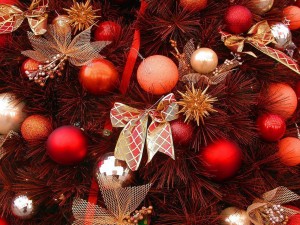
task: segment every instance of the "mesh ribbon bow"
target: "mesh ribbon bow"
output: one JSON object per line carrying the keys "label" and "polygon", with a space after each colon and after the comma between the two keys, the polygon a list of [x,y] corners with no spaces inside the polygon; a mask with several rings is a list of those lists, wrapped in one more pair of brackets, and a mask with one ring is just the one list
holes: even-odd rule
{"label": "mesh ribbon bow", "polygon": [[[268,44],[272,43],[276,44],[274,37],[271,32],[271,29],[267,21],[261,21],[250,28],[246,37],[235,35],[222,31],[219,31],[221,35],[225,45],[231,50],[235,52],[243,52],[244,47],[245,43],[247,43],[251,45],[263,53],[276,60],[290,69],[299,74],[300,74],[300,70],[299,66],[295,63],[293,59],[288,56],[284,53],[280,51],[267,46]],[[257,56],[252,52],[244,52],[254,57]]]}
{"label": "mesh ribbon bow", "polygon": [[46,31],[47,23],[47,19],[48,15],[46,14],[46,10],[48,6],[48,0],[33,0],[28,10],[24,11],[13,5],[0,4],[0,34],[9,33],[13,32],[13,31],[17,30],[22,23],[25,18],[27,18],[29,25],[31,29],[35,35],[40,35],[44,34],[47,30]]}
{"label": "mesh ribbon bow", "polygon": [[[161,152],[175,159],[175,156],[171,128],[169,122],[178,118],[178,106],[174,94],[171,93],[161,99],[156,109],[138,110],[140,109],[133,108],[121,103],[115,103],[110,114],[112,125],[115,127],[124,127],[117,142],[115,150],[115,157],[126,162],[131,170],[136,171],[140,164],[142,158],[144,145],[147,137],[147,143],[148,161],[149,163],[157,152]],[[152,121],[147,130],[148,117],[151,117]]]}
{"label": "mesh ribbon bow", "polygon": [[[300,199],[300,196],[286,188],[281,186],[277,188],[263,194],[261,199],[256,199],[253,203],[253,204],[248,207],[247,212],[252,223],[256,225],[263,225],[274,224],[269,219],[268,210],[275,208],[276,209],[282,213],[282,219],[284,219],[296,214],[300,213],[299,212],[292,209],[281,206],[283,204],[290,203],[288,202],[296,201]],[[276,217],[276,211],[275,213],[271,213],[273,218],[274,218],[274,214]],[[274,223],[277,224],[283,224],[285,223],[277,222],[279,223]]]}

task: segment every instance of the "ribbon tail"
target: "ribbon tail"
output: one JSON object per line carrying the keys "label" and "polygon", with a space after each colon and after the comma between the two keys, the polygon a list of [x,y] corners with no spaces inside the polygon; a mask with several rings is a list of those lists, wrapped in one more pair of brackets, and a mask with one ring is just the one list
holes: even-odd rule
{"label": "ribbon tail", "polygon": [[293,71],[300,75],[300,68],[296,62],[295,64],[295,61],[284,53],[280,51],[269,47],[257,42],[253,41],[251,41],[247,42],[263,53],[274,59],[280,63],[284,65]]}
{"label": "ribbon tail", "polygon": [[148,128],[147,141],[148,162],[146,163],[149,163],[157,152],[160,152],[170,157],[175,160],[175,154],[171,129],[169,122],[160,123],[156,122],[152,122]]}
{"label": "ribbon tail", "polygon": [[148,118],[148,115],[145,115],[140,118],[133,120],[129,121],[122,131],[117,142],[115,150],[115,157],[120,160],[124,160],[132,171],[136,171],[139,167],[143,154],[143,150],[145,142]]}

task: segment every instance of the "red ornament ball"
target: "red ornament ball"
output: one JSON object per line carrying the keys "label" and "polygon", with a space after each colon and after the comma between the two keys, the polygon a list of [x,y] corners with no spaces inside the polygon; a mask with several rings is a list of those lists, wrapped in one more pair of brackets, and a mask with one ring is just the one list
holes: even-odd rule
{"label": "red ornament ball", "polygon": [[189,145],[191,140],[192,140],[193,134],[193,130],[194,130],[192,125],[183,121],[179,119],[178,120],[172,121],[170,122],[172,135],[174,144],[177,145],[181,145],[186,146],[184,145]]}
{"label": "red ornament ball", "polygon": [[298,82],[297,82],[295,90],[298,100],[300,100],[300,81]]}
{"label": "red ornament ball", "polygon": [[89,64],[82,67],[81,68],[79,74],[79,78],[82,85],[87,91],[95,95],[104,94],[114,90],[117,85],[118,81],[118,72],[114,65],[109,61],[104,59],[95,59]]}
{"label": "red ornament ball", "polygon": [[112,21],[106,21],[101,23],[100,23],[95,31],[94,36],[96,41],[114,41],[118,39],[121,33],[121,27],[119,24]]}
{"label": "red ornament ball", "polygon": [[264,140],[269,141],[277,141],[282,138],[285,133],[286,129],[286,126],[285,121],[281,116],[274,114],[264,114],[260,116],[259,116],[257,120],[257,125],[259,132],[260,135]]}
{"label": "red ornament ball", "polygon": [[180,5],[186,9],[190,11],[199,11],[207,7],[207,0],[180,0]]}
{"label": "red ornament ball", "polygon": [[216,181],[222,181],[234,176],[239,169],[241,165],[242,159],[242,153],[239,147],[234,143],[227,140],[219,140],[207,146],[202,152],[199,156],[200,160],[202,160],[206,169],[213,177],[212,179]]}
{"label": "red ornament ball", "polygon": [[25,71],[27,71],[31,72],[37,70],[38,70],[38,66],[41,64],[39,62],[34,60],[34,59],[29,58],[27,59],[23,62],[23,63],[21,67],[21,72],[24,77],[28,77],[27,76]]}
{"label": "red ornament ball", "polygon": [[62,126],[53,131],[48,138],[47,143],[47,152],[51,159],[60,164],[65,165],[72,165],[78,163],[84,159],[87,153],[87,141],[82,131],[78,128],[71,126]]}
{"label": "red ornament ball", "polygon": [[293,88],[286,84],[282,83],[274,83],[269,86],[269,87],[266,94],[266,98],[269,103],[267,107],[266,107],[271,113],[280,115],[281,116],[285,119],[290,118],[294,113],[297,107],[298,102],[297,100],[297,96]]}
{"label": "red ornament ball", "polygon": [[243,6],[239,5],[237,5],[229,7],[225,15],[225,22],[229,31],[235,34],[238,34],[243,33],[249,30],[253,22],[253,16],[250,10],[247,8]]}
{"label": "red ornament ball", "polygon": [[7,33],[9,34],[0,34],[0,48],[7,48],[12,41],[12,37],[11,33]]}
{"label": "red ornament ball", "polygon": [[24,139],[28,141],[33,140],[44,138],[49,136],[48,135],[52,132],[52,127],[51,120],[48,118],[41,115],[34,115],[27,117],[24,121],[21,126],[21,133]]}
{"label": "red ornament ball", "polygon": [[137,72],[137,80],[142,89],[146,91],[155,95],[160,95],[165,94],[171,91],[175,87],[177,83],[179,78],[179,74],[178,69],[176,65],[172,60],[167,57],[160,55],[154,55],[145,59],[139,66]]}
{"label": "red ornament ball", "polygon": [[284,205],[284,207],[297,211],[299,211],[300,214],[300,209],[298,207],[291,205]]}
{"label": "red ornament ball", "polygon": [[288,225],[299,225],[300,223],[300,214],[295,214],[297,215],[290,216],[288,221],[287,224]]}
{"label": "red ornament ball", "polygon": [[0,4],[3,4],[14,5],[18,4],[18,0],[0,0]]}
{"label": "red ornament ball", "polygon": [[298,138],[292,137],[287,137],[279,141],[278,146],[279,149],[278,154],[279,157],[284,164],[288,166],[295,166],[299,164],[300,164],[300,141]]}
{"label": "red ornament ball", "polygon": [[3,218],[0,218],[0,225],[9,225],[9,223],[7,222],[8,221]]}
{"label": "red ornament ball", "polygon": [[300,8],[296,6],[289,6],[283,9],[283,17],[289,20],[289,26],[290,30],[296,30],[300,28]]}

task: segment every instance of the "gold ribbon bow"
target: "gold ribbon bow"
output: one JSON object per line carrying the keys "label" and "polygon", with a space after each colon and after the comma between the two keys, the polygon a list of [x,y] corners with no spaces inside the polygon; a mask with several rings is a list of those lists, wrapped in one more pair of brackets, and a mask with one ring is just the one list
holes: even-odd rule
{"label": "gold ribbon bow", "polygon": [[281,186],[277,188],[263,194],[261,199],[256,199],[253,204],[248,207],[247,212],[252,223],[256,225],[269,225],[274,224],[270,220],[269,214],[270,210],[274,211],[273,216],[280,218],[280,215],[282,220],[275,224],[284,224],[288,218],[293,215],[297,214],[300,212],[282,206],[282,205],[290,202],[299,200],[300,196],[286,188]]}
{"label": "gold ribbon bow", "polygon": [[[115,148],[115,157],[120,160],[124,160],[132,171],[136,171],[140,164],[142,158],[145,141],[147,142],[148,161],[149,163],[157,152],[161,152],[175,159],[174,147],[171,130],[169,122],[178,118],[178,106],[174,94],[171,93],[160,100],[156,109],[138,110],[140,109],[133,108],[121,103],[116,103],[112,109],[110,114],[113,127],[124,127],[120,135]],[[147,130],[148,118],[150,115],[152,121]]]}
{"label": "gold ribbon bow", "polygon": [[267,21],[261,21],[250,28],[248,32],[246,37],[235,35],[222,31],[220,31],[221,36],[224,43],[228,48],[234,52],[242,52],[250,55],[254,57],[258,57],[252,52],[243,52],[244,46],[246,42],[251,45],[257,49],[265,54],[281,63],[286,66],[290,69],[299,74],[300,74],[300,68],[294,60],[282,52],[267,46],[268,44],[272,43],[276,44],[275,39],[271,31],[271,29]]}
{"label": "gold ribbon bow", "polygon": [[31,29],[35,35],[41,35],[46,32],[48,15],[46,14],[46,10],[48,6],[48,0],[33,0],[30,6],[27,11],[23,11],[17,7],[13,5],[0,4],[0,34],[10,33],[18,29],[22,23],[25,18],[27,18],[29,25]]}

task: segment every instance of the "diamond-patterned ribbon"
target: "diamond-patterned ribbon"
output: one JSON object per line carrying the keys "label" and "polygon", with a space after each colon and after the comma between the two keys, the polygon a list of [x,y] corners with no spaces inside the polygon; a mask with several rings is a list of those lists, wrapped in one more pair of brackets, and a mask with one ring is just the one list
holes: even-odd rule
{"label": "diamond-patterned ribbon", "polygon": [[[252,223],[256,225],[264,225],[268,222],[265,218],[262,213],[265,206],[282,205],[290,202],[299,200],[300,196],[293,192],[288,189],[288,188],[281,186],[263,194],[261,198],[262,199],[255,199],[253,203],[253,204],[248,207],[247,212]],[[285,216],[291,217],[289,216],[291,216],[299,213],[300,212],[289,208],[283,207]]]}
{"label": "diamond-patterned ribbon", "polygon": [[294,60],[284,53],[280,51],[267,46],[268,44],[272,43],[276,44],[274,37],[271,32],[271,29],[267,21],[261,21],[250,28],[246,37],[235,35],[222,31],[220,31],[221,36],[224,43],[229,49],[235,52],[242,52],[250,55],[256,58],[256,55],[252,52],[243,52],[244,46],[246,42],[251,45],[263,53],[276,60],[298,74],[300,74],[300,68]]}
{"label": "diamond-patterned ribbon", "polygon": [[43,35],[46,31],[48,14],[47,16],[46,10],[48,6],[48,0],[33,0],[29,8],[24,12],[20,9],[14,5],[0,4],[0,34],[9,33],[13,32],[13,31],[17,30],[22,23],[25,18],[27,18],[29,25],[31,29],[35,35]]}
{"label": "diamond-patterned ribbon", "polygon": [[[147,142],[148,163],[150,162],[156,153],[159,152],[163,153],[175,159],[174,147],[173,142],[170,124],[169,122],[178,118],[178,106],[174,95],[172,93],[162,98],[155,109],[140,110],[117,102],[111,110],[110,116],[113,127],[124,127],[117,142],[115,150],[115,157],[126,162],[132,171],[136,171],[139,167],[142,158],[145,142]],[[148,119],[150,115],[152,121],[147,130]]]}

